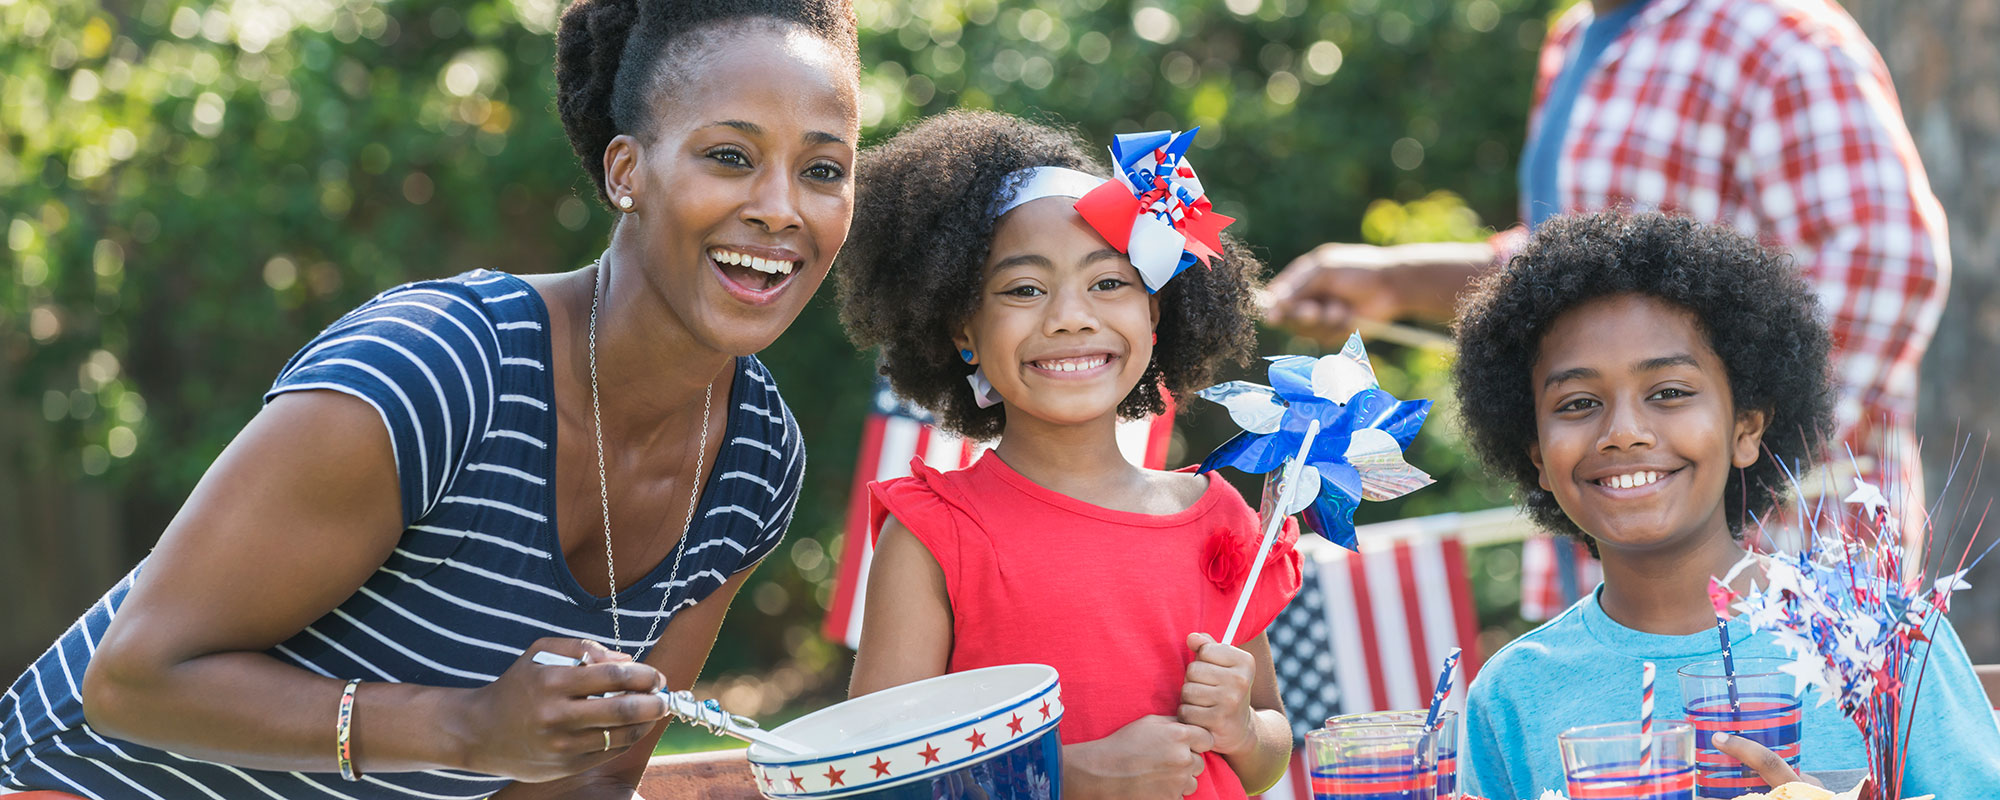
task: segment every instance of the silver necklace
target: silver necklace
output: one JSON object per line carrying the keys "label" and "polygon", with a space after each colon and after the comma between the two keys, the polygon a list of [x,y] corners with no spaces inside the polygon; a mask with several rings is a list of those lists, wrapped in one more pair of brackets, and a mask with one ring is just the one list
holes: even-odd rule
{"label": "silver necklace", "polygon": [[[595,440],[613,631],[612,647],[615,651],[623,641],[617,597],[618,592],[610,526],[607,475],[605,466],[596,353],[599,297],[598,281],[603,270],[600,263],[594,265],[592,302],[589,321],[588,358],[591,381],[593,425]],[[695,469],[690,479],[690,497],[682,536],[675,546],[675,558],[666,583],[658,612],[653,618],[644,642],[653,642],[661,620],[665,615],[691,531],[692,520],[698,503],[709,429],[713,381],[704,390],[704,408]]]}

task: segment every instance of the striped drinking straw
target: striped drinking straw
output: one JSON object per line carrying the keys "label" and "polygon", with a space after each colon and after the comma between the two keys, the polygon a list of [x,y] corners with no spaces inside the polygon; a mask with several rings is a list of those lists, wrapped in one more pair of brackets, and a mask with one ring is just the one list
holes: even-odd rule
{"label": "striped drinking straw", "polygon": [[1733,659],[1727,625],[1728,618],[1718,613],[1717,618],[1717,627],[1719,632],[1727,691],[1732,712],[1741,713],[1740,699],[1736,683]]}
{"label": "striped drinking straw", "polygon": [[1642,771],[1649,766],[1652,748],[1652,736],[1654,705],[1654,688],[1656,669],[1654,662],[1645,662],[1643,666],[1640,730],[1640,751],[1639,766]]}
{"label": "striped drinking straw", "polygon": [[1446,701],[1452,689],[1455,670],[1461,656],[1461,648],[1454,647],[1445,659],[1433,694],[1424,726],[1426,730],[1436,730]]}

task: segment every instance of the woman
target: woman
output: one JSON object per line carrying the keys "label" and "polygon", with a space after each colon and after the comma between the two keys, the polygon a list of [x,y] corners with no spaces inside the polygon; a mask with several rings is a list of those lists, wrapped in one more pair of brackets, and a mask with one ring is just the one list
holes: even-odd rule
{"label": "woman", "polygon": [[[858,122],[856,44],[852,9],[836,0],[582,0],[565,12],[558,38],[559,112],[585,168],[620,220],[599,263],[569,273],[521,278],[484,271],[393,289],[338,321],[285,366],[262,410],[217,460],[149,557],[80,620],[0,700],[0,785],[97,797],[631,797],[666,714],[653,688],[688,688],[704,663],[729,601],[788,524],[805,458],[796,427],[756,353],[786,329],[821,282],[849,227]],[[544,666],[531,660],[541,650],[583,659],[585,666]]]}

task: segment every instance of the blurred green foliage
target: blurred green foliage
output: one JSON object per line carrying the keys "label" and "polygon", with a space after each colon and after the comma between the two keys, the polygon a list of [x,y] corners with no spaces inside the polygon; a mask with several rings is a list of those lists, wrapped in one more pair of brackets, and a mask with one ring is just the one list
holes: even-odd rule
{"label": "blurred green foliage", "polygon": [[[144,554],[210,462],[259,406],[261,393],[289,355],[339,314],[394,283],[485,267],[525,272],[568,270],[589,262],[605,239],[609,216],[593,200],[552,111],[552,36],[559,0],[106,0],[0,0],[0,219],[8,247],[0,294],[0,402],[32,421],[0,468],[111,491],[128,564]],[[859,0],[866,136],[877,140],[904,122],[955,106],[989,107],[1073,125],[1095,142],[1115,132],[1201,125],[1195,158],[1222,211],[1244,219],[1235,231],[1277,266],[1321,241],[1474,238],[1514,217],[1513,161],[1524,130],[1534,59],[1553,0],[914,0]],[[841,674],[847,654],[816,634],[829,595],[860,422],[870,400],[872,361],[843,340],[827,291],[765,357],[790,393],[811,448],[813,466],[788,544],[761,569],[731,616],[711,661],[711,675],[786,667],[806,676]],[[1458,441],[1443,353],[1381,349],[1376,362],[1390,391],[1440,402],[1412,457],[1441,483],[1393,504],[1368,504],[1361,521],[1495,505],[1506,499],[1480,483]],[[1191,409],[1176,440],[1177,464],[1193,460],[1229,433],[1226,416]],[[1513,590],[1496,567],[1480,590],[1497,620]],[[1311,352],[1311,345],[1268,332],[1263,351]],[[69,618],[41,621],[51,637]]]}

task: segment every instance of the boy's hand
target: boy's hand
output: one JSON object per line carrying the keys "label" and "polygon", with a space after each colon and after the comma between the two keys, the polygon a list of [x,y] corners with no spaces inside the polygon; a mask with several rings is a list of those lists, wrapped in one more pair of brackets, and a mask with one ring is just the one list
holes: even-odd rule
{"label": "boy's hand", "polygon": [[1063,795],[1094,800],[1106,798],[1152,798],[1184,796],[1198,789],[1198,777],[1206,765],[1201,754],[1211,750],[1213,739],[1205,730],[1162,715],[1147,715],[1127,724],[1105,738],[1063,747]]}
{"label": "boy's hand", "polygon": [[1757,773],[1767,785],[1774,788],[1791,782],[1800,781],[1816,786],[1824,786],[1819,780],[1803,773],[1792,770],[1787,762],[1759,743],[1750,739],[1719,732],[1713,735],[1712,742],[1715,748],[1736,759]]}
{"label": "boy's hand", "polygon": [[1231,755],[1252,751],[1258,743],[1253,725],[1254,713],[1248,700],[1254,677],[1255,658],[1246,651],[1220,642],[1205,633],[1189,634],[1187,644],[1197,658],[1186,669],[1178,715],[1181,722],[1206,729],[1213,736],[1215,753]]}

